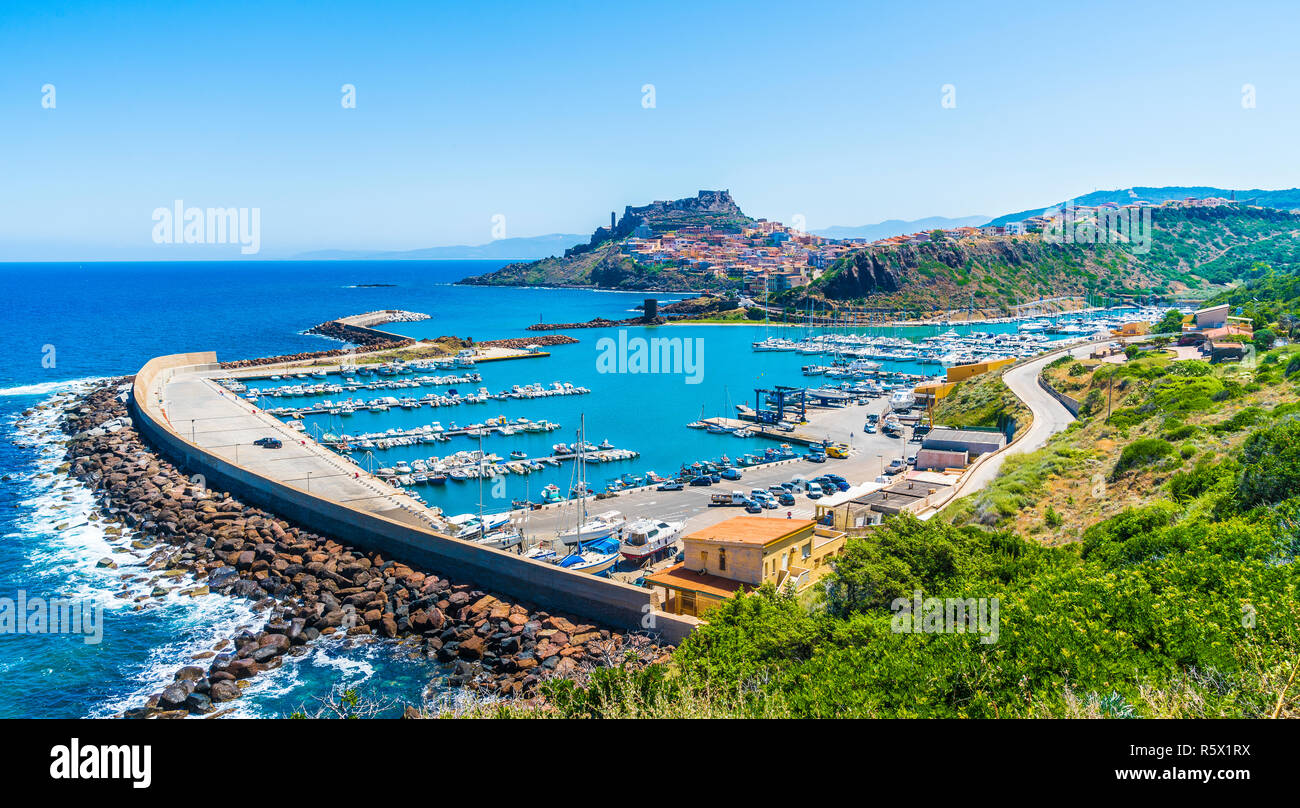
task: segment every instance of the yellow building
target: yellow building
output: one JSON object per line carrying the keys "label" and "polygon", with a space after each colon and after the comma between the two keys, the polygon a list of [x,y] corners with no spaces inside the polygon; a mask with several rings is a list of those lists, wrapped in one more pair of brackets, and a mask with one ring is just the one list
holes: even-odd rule
{"label": "yellow building", "polygon": [[1015,362],[1015,358],[1006,358],[992,361],[963,365],[958,365],[947,368],[947,376],[946,381],[950,383],[958,382],[986,372],[1004,367]]}
{"label": "yellow building", "polygon": [[683,537],[684,561],[663,571],[646,577],[646,585],[665,590],[663,609],[670,613],[698,616],[741,589],[748,591],[770,582],[783,592],[792,589],[796,594],[805,591],[828,572],[830,561],[843,547],[846,534],[819,525],[811,520],[756,516],[738,516]]}
{"label": "yellow building", "polygon": [[1129,322],[1121,325],[1119,329],[1113,330],[1112,334],[1116,336],[1138,336],[1147,334],[1150,330],[1150,323],[1146,322]]}

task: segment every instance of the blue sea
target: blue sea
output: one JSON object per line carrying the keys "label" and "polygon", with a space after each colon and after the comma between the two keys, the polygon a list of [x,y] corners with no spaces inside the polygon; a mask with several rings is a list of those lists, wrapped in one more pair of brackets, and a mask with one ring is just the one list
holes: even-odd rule
{"label": "blue sea", "polygon": [[[192,656],[260,620],[243,603],[217,594],[192,600],[177,595],[138,609],[133,599],[113,597],[124,585],[147,593],[151,585],[121,560],[116,571],[95,567],[112,549],[90,514],[90,492],[54,472],[62,457],[51,413],[31,413],[33,406],[94,379],[130,374],[154,355],[212,349],[224,360],[328,349],[340,344],[304,331],[326,319],[394,307],[428,314],[429,320],[384,326],[417,338],[451,335],[482,340],[529,336],[530,323],[632,318],[646,294],[585,290],[484,288],[453,285],[456,280],[500,267],[504,262],[452,261],[422,262],[324,262],[256,262],[0,264],[0,309],[6,327],[0,339],[0,474],[0,598],[66,597],[103,606],[103,641],[89,645],[76,635],[0,634],[0,675],[10,697],[0,702],[0,718],[109,716],[155,692]],[[308,416],[308,429],[351,433],[456,421],[461,426],[501,415],[555,421],[564,429],[546,434],[486,438],[484,448],[505,457],[513,450],[544,456],[556,442],[571,442],[583,416],[588,440],[639,451],[637,460],[588,468],[588,482],[596,489],[623,472],[672,474],[683,463],[763,449],[763,444],[684,428],[702,415],[733,415],[735,403],[754,404],[754,388],[806,383],[799,366],[819,360],[790,353],[752,353],[748,344],[765,333],[762,323],[752,326],[676,326],[626,329],[628,339],[653,335],[693,340],[701,360],[697,384],[684,374],[604,373],[597,361],[600,338],[618,338],[617,328],[570,331],[580,343],[551,349],[551,357],[480,364],[483,386],[494,392],[520,384],[566,382],[592,389],[592,394],[340,417]],[[309,653],[257,678],[236,709],[243,716],[278,716],[312,705],[335,684],[406,704],[449,696],[436,686],[442,670],[396,643],[318,642]],[[512,499],[537,498],[541,486],[552,482],[567,492],[573,472],[566,466],[508,480],[485,504],[487,510],[505,510]],[[480,495],[477,482],[420,488],[425,500],[451,514],[476,509]],[[477,440],[456,438],[449,442],[375,452],[382,464],[478,448]],[[919,338],[939,329],[917,328],[878,331]],[[897,363],[885,369],[919,373],[937,368]],[[261,405],[301,404],[311,399],[266,399]],[[788,336],[800,336],[802,327],[787,325]],[[685,296],[660,294],[662,303]],[[355,397],[387,395],[359,390]]]}

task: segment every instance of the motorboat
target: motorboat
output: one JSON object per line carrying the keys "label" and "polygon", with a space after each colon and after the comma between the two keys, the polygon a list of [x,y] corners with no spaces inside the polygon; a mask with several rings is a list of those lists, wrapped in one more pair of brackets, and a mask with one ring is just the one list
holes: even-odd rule
{"label": "motorboat", "polygon": [[683,527],[683,523],[657,521],[646,519],[639,519],[625,526],[623,533],[623,540],[619,548],[623,557],[633,563],[640,564],[662,551],[673,546]]}

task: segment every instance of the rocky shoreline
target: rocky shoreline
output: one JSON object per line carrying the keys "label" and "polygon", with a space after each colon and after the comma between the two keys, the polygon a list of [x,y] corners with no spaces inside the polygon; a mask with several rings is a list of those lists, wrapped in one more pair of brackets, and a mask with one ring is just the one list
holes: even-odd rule
{"label": "rocky shoreline", "polygon": [[[123,379],[99,385],[65,407],[60,424],[69,437],[63,470],[92,489],[99,507],[97,517],[110,539],[131,530],[131,549],[148,552],[139,575],[123,573],[123,579],[152,579],[154,589],[136,600],[166,597],[171,591],[197,598],[219,593],[252,601],[252,609],[267,616],[263,628],[223,640],[178,668],[173,682],[121,716],[173,718],[224,715],[252,678],[305,652],[307,643],[328,636],[407,642],[417,654],[444,665],[447,685],[462,687],[486,697],[537,701],[541,682],[554,676],[582,680],[592,668],[610,665],[642,665],[664,660],[671,649],[644,635],[615,632],[572,617],[552,613],[370,553],[304,529],[225,494],[209,490],[148,447],[131,424]],[[106,556],[98,566],[116,569],[118,561]]]}

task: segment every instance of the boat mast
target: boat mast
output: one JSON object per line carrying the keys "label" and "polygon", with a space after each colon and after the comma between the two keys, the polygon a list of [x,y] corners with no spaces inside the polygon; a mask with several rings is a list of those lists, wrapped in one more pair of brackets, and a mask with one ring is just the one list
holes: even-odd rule
{"label": "boat mast", "polygon": [[479,455],[478,460],[478,514],[480,537],[484,538],[487,534],[486,526],[484,521],[483,504],[483,455],[482,428],[478,430]]}
{"label": "boat mast", "polygon": [[580,552],[583,544],[581,539],[583,523],[585,516],[585,499],[586,491],[584,454],[585,448],[585,412],[580,417],[580,424],[578,438],[579,447],[577,456],[579,487],[579,504],[577,516],[577,532],[576,537],[578,549]]}

